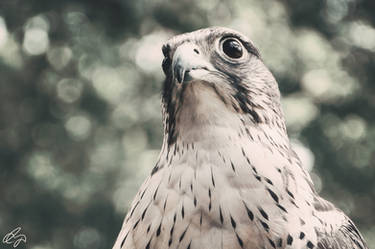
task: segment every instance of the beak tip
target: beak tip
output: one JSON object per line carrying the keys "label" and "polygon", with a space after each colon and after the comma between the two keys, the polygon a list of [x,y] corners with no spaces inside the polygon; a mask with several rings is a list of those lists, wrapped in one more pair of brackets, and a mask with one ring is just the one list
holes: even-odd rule
{"label": "beak tip", "polygon": [[176,78],[178,83],[181,84],[183,83],[183,79],[181,75],[179,73]]}

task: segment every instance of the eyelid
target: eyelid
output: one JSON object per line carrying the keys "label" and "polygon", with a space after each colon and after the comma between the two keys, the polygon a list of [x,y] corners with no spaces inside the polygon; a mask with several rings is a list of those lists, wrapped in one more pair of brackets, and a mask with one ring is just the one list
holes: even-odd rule
{"label": "eyelid", "polygon": [[244,45],[244,41],[240,38],[234,35],[227,35],[225,36],[220,39],[220,43],[222,43],[226,40],[231,39],[238,41],[243,47]]}

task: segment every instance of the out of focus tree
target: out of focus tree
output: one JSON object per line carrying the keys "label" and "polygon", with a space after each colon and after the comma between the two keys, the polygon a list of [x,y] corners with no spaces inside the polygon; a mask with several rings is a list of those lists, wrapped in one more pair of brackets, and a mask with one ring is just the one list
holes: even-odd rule
{"label": "out of focus tree", "polygon": [[244,32],[258,45],[265,61],[277,78],[284,97],[283,102],[293,144],[312,175],[317,188],[324,196],[333,201],[357,222],[371,246],[375,247],[375,134],[375,12],[375,2],[370,0],[328,0],[304,1],[292,0],[238,1],[220,0],[194,1],[67,0],[63,1],[43,0],[26,1],[16,0],[0,0],[0,236],[19,226],[28,238],[27,247],[32,249],[67,248],[89,249],[110,248],[120,228],[126,208],[138,187],[155,162],[161,144],[162,130],[159,97],[163,77],[160,67],[162,56],[160,49],[162,42],[174,34],[212,25],[228,26]]}

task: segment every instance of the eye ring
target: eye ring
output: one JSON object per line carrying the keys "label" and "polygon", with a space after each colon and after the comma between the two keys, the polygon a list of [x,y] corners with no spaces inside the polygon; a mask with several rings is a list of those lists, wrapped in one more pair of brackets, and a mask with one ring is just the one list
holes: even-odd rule
{"label": "eye ring", "polygon": [[241,59],[244,55],[245,54],[244,51],[245,50],[242,43],[237,38],[233,37],[227,37],[223,39],[222,40],[220,44],[220,48],[224,55],[232,60],[237,60]]}

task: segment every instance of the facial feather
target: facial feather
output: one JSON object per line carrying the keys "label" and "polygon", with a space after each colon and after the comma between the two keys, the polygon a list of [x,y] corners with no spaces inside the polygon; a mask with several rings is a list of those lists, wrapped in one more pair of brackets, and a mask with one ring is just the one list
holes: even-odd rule
{"label": "facial feather", "polygon": [[[163,47],[163,51],[166,56],[165,63],[163,67],[166,74],[162,97],[164,113],[165,129],[168,134],[168,143],[172,144],[181,134],[182,130],[188,131],[193,125],[213,125],[225,122],[230,122],[244,114],[252,124],[265,123],[271,126],[276,126],[285,133],[285,127],[279,100],[280,96],[276,81],[261,60],[259,53],[250,40],[235,31],[224,28],[216,28],[197,31],[193,33],[184,34],[170,39]],[[188,43],[197,47],[200,57],[212,66],[206,70],[191,70],[187,72],[191,78],[188,82],[181,84],[176,83],[171,66],[175,51],[181,46]],[[227,37],[235,37],[240,42],[244,49],[244,56],[238,60],[233,60],[227,57],[220,48],[222,40]]]}

